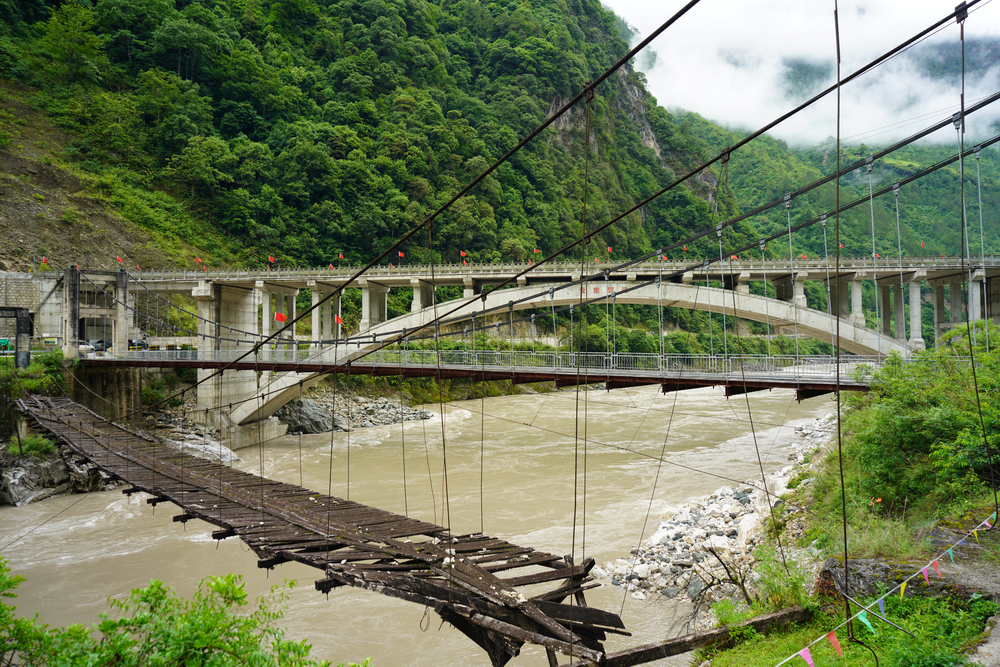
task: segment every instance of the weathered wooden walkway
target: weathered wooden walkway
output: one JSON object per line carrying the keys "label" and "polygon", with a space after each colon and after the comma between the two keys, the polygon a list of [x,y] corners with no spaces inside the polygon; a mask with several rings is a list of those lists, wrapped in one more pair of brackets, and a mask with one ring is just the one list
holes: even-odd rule
{"label": "weathered wooden walkway", "polygon": [[70,399],[33,396],[17,401],[19,409],[40,429],[50,432],[80,456],[96,464],[108,474],[132,485],[124,493],[144,492],[152,495],[147,503],[173,502],[184,512],[173,519],[182,523],[196,517],[220,528],[212,533],[216,539],[238,536],[258,554],[260,568],[295,560],[323,571],[326,577],[316,582],[316,589],[325,592],[342,585],[351,585],[434,608],[436,612],[486,650],[494,666],[505,665],[526,642],[541,645],[548,651],[550,664],[555,665],[557,652],[588,663],[605,663],[602,643],[608,633],[628,634],[617,614],[586,607],[583,592],[595,586],[589,573],[595,562],[572,563],[571,559],[537,551],[482,534],[453,535],[443,527],[296,486],[269,480],[159,445],[154,439],[106,420]]}

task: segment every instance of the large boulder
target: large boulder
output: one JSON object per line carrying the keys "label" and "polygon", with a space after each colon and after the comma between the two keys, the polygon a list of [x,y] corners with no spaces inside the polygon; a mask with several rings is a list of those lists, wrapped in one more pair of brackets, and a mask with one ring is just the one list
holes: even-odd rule
{"label": "large boulder", "polygon": [[106,488],[106,479],[97,468],[91,465],[78,463],[69,456],[65,459],[57,454],[45,459],[39,459],[31,457],[21,457],[9,462],[0,475],[0,504],[9,504],[19,506],[38,501],[61,494],[75,492],[87,492]]}
{"label": "large boulder", "polygon": [[311,399],[299,399],[289,403],[276,412],[275,416],[283,423],[288,425],[288,432],[308,434],[323,433],[333,430],[334,423],[333,416],[329,409],[324,408]]}

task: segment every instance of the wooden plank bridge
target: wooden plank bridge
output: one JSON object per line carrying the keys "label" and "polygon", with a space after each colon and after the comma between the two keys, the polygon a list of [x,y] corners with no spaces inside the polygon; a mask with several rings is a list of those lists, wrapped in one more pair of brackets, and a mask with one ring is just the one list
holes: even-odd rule
{"label": "wooden plank bridge", "polygon": [[[443,527],[293,485],[269,480],[160,445],[153,438],[107,420],[67,398],[32,396],[17,401],[18,409],[38,428],[54,435],[80,457],[94,463],[109,475],[130,485],[123,493],[146,492],[151,505],[171,501],[183,511],[173,519],[182,523],[195,518],[217,526],[213,538],[240,537],[257,555],[262,569],[293,560],[317,568],[325,574],[315,585],[322,593],[347,584],[434,608],[436,612],[483,648],[494,666],[505,665],[528,642],[546,647],[550,665],[558,665],[557,652],[588,664],[608,664],[602,643],[609,633],[628,634],[617,614],[587,607],[583,591],[597,586],[590,575],[593,559],[575,565],[570,557],[560,557],[478,533],[455,535]],[[615,664],[641,664],[645,658]]]}

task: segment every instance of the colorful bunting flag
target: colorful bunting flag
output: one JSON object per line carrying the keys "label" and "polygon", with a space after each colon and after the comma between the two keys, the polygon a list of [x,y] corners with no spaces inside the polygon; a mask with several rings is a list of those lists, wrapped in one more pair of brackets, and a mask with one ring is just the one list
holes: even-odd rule
{"label": "colorful bunting flag", "polygon": [[884,603],[884,595],[883,597],[878,599],[877,602],[882,616],[885,616]]}
{"label": "colorful bunting flag", "polygon": [[927,572],[927,568],[926,566],[920,570],[920,572],[923,576],[927,585],[929,585],[929,577]]}
{"label": "colorful bunting flag", "polygon": [[870,622],[867,618],[867,611],[862,610],[857,614],[857,619],[867,626],[869,630],[873,633],[873,635],[877,634],[874,629]]}
{"label": "colorful bunting flag", "polygon": [[902,600],[904,596],[905,590],[907,585],[906,582],[903,582],[900,587],[900,599]]}
{"label": "colorful bunting flag", "polygon": [[842,657],[843,655],[837,636],[835,631],[832,631],[826,635],[827,640],[829,641],[838,655]]}
{"label": "colorful bunting flag", "polygon": [[940,572],[939,565],[937,560],[933,560],[931,564],[936,573],[936,574],[940,577],[938,578],[943,580],[943,577]]}
{"label": "colorful bunting flag", "polygon": [[802,657],[809,666],[810,667],[814,667],[814,663],[808,647],[799,650],[798,655]]}
{"label": "colorful bunting flag", "polygon": [[978,530],[973,530],[973,534],[978,544],[979,543],[980,543],[978,539]]}
{"label": "colorful bunting flag", "polygon": [[[992,525],[990,524],[988,519],[986,520],[984,520],[984,524],[985,524],[987,528],[992,528]],[[44,262],[44,257],[43,260]]]}
{"label": "colorful bunting flag", "polygon": [[280,322],[286,322],[287,318],[285,314],[278,312],[277,311],[274,315],[274,320]]}
{"label": "colorful bunting flag", "polygon": [[954,563],[954,558],[952,548],[949,548],[947,551],[948,554],[952,563]]}

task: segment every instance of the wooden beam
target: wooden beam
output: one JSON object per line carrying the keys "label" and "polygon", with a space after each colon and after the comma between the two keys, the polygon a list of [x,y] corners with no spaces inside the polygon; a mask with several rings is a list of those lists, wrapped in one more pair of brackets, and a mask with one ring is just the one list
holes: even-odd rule
{"label": "wooden beam", "polygon": [[[733,627],[725,626],[700,633],[686,635],[662,642],[635,647],[607,655],[606,661],[600,664],[604,667],[631,667],[694,650],[712,643],[728,639],[735,628],[753,627],[757,631],[763,633],[792,623],[805,622],[812,618],[812,612],[801,607],[798,606],[750,619]],[[567,667],[591,667],[591,663],[585,660],[572,663]]]}

